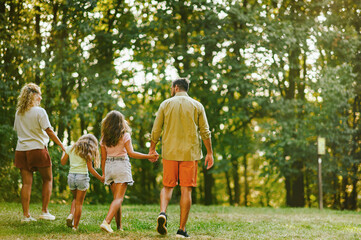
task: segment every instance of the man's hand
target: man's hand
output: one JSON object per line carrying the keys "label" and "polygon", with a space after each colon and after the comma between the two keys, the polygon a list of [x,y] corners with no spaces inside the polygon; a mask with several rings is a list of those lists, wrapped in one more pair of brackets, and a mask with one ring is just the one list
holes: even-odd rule
{"label": "man's hand", "polygon": [[159,155],[156,151],[155,149],[156,145],[157,144],[152,141],[151,142],[151,145],[149,149],[149,153],[147,154],[152,155],[157,155],[157,157],[156,158],[152,158],[148,159],[149,161],[154,163],[155,162],[159,159]]}
{"label": "man's hand", "polygon": [[211,153],[207,153],[206,157],[205,158],[205,166],[207,167],[206,169],[208,170],[213,166],[214,162],[213,154]]}
{"label": "man's hand", "polygon": [[151,155],[151,158],[148,159],[149,161],[154,163],[155,162],[158,160],[159,156],[159,155],[155,150],[151,152],[150,150],[148,154]]}

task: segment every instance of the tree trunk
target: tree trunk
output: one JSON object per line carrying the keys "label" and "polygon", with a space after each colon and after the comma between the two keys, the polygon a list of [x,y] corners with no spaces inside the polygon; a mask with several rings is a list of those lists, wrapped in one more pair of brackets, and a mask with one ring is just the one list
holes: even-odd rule
{"label": "tree trunk", "polygon": [[[70,101],[70,97],[67,93],[67,85],[68,80],[65,76],[68,69],[64,62],[67,62],[65,61],[61,61],[61,70],[62,68],[61,77],[61,89],[60,87],[62,101],[59,107],[59,112],[60,110],[59,117],[60,115],[58,126],[58,136],[61,141],[63,140],[65,128],[66,128],[65,121],[61,120],[63,116],[67,116],[67,112]],[[62,24],[64,27],[61,32],[59,42],[60,40],[60,58],[61,60],[66,59],[66,54],[63,49],[66,49],[67,29],[66,25],[67,27],[68,14],[67,16],[68,11],[68,7],[65,3],[63,6],[62,4],[63,13]]]}
{"label": "tree trunk", "polygon": [[[297,159],[291,166],[295,173],[286,177],[286,185],[287,197],[286,201],[288,206],[295,207],[304,207],[305,203],[304,190],[304,184],[303,163],[301,159]],[[298,44],[290,49],[289,54],[289,74],[288,79],[289,87],[285,89],[286,94],[285,97],[288,100],[292,100],[296,98],[296,86],[300,87],[299,91],[303,91],[304,86],[296,83],[300,83],[300,63],[299,56],[301,52]],[[303,93],[300,93],[300,97],[304,96]],[[289,150],[285,148],[285,152],[289,152]]]}
{"label": "tree trunk", "polygon": [[[352,181],[352,185],[353,187],[350,198],[350,209],[352,210],[356,210],[357,208],[357,185],[358,181],[357,177],[354,177]],[[357,172],[357,167],[356,170]]]}
{"label": "tree trunk", "polygon": [[303,167],[303,162],[298,160],[294,163],[292,168],[295,170],[299,170],[291,178],[291,194],[290,199],[289,206],[294,207],[303,207],[305,206],[304,189],[304,175],[302,171]]}
{"label": "tree trunk", "polygon": [[192,204],[197,204],[198,203],[197,194],[197,189],[199,188],[194,187],[192,190],[192,196],[191,194],[192,200]]}
{"label": "tree trunk", "polygon": [[[96,136],[99,140],[101,137],[101,128],[100,124],[94,124],[93,133],[94,131],[94,136]],[[95,117],[96,121],[94,122],[98,123],[101,123],[103,115],[102,112],[97,112]],[[104,109],[104,104],[101,103],[99,107]]]}
{"label": "tree trunk", "polygon": [[305,181],[306,197],[306,205],[307,207],[311,207],[312,203],[311,205],[311,197],[310,180],[310,173],[311,175],[310,171],[307,171],[305,177]]}
{"label": "tree trunk", "polygon": [[247,207],[248,205],[248,193],[249,189],[247,177],[248,173],[247,174],[248,169],[247,156],[246,152],[243,156],[244,175],[244,205],[245,206]]}
{"label": "tree trunk", "polygon": [[212,188],[214,183],[214,179],[212,174],[210,174],[206,168],[206,167],[203,166],[204,184],[204,204],[206,205],[210,205],[214,203],[213,198]]}
{"label": "tree trunk", "polygon": [[333,192],[334,190],[333,199],[333,206],[332,204],[333,209],[340,209],[341,207],[340,199],[340,195],[339,182],[338,177],[334,172],[332,175],[333,183],[332,181]]}
{"label": "tree trunk", "polygon": [[[356,115],[360,112],[359,108],[360,104],[359,98],[360,99],[358,95],[355,95],[352,110],[352,126],[351,126],[355,133],[353,134],[352,141],[352,147],[349,156],[354,159],[359,159],[358,154],[356,154],[357,149],[358,147],[357,143],[359,142],[359,130],[358,128],[360,124],[359,123],[359,117]],[[350,195],[350,209],[354,210],[357,209],[357,194],[358,172],[358,167],[359,163],[353,163],[352,166],[351,173],[352,187],[352,191]],[[361,72],[361,70],[359,69],[355,70]],[[361,75],[359,74],[358,74],[359,78]]]}
{"label": "tree trunk", "polygon": [[287,206],[291,206],[291,179],[290,179],[291,177],[287,175],[285,176],[285,180],[286,196],[286,204]]}
{"label": "tree trunk", "polygon": [[[53,17],[52,16],[51,30],[50,34],[51,36],[49,39],[49,47],[46,54],[47,55],[47,59],[50,59],[52,56],[52,51],[56,48],[55,43],[55,39],[57,39],[56,32],[58,17],[57,19],[58,14],[59,4],[57,3],[53,3],[52,13]],[[52,104],[52,100],[53,100],[55,95],[55,91],[51,91],[53,82],[51,81],[44,81],[46,92],[44,92],[45,98],[44,96],[45,102],[45,104],[47,112],[51,114],[52,113],[54,108]],[[50,79],[50,71],[45,71],[44,74],[44,79]],[[48,60],[47,62],[46,60],[46,64],[49,64]],[[46,70],[50,67],[45,67]]]}
{"label": "tree trunk", "polygon": [[[37,51],[36,54],[39,59],[41,59],[41,45],[42,43],[40,31],[40,13],[41,11],[40,6],[36,6],[35,9],[36,14],[35,15],[35,35],[36,47]],[[38,86],[41,82],[40,75],[40,67],[39,62],[36,62],[35,71],[35,82]]]}
{"label": "tree trunk", "polygon": [[348,178],[345,176],[343,176],[342,181],[342,188],[341,192],[343,193],[343,200],[341,209],[343,210],[348,209],[348,204],[349,202],[347,190]]}
{"label": "tree trunk", "polygon": [[232,170],[234,185],[234,202],[236,205],[240,205],[240,183],[239,179],[240,179],[238,171],[239,167],[237,159],[234,159],[230,162],[232,162]]}
{"label": "tree trunk", "polygon": [[[6,10],[5,5],[5,1],[0,1],[0,21],[2,24],[0,25],[5,26],[3,25],[5,22],[5,8]],[[1,30],[3,30],[2,28]]]}
{"label": "tree trunk", "polygon": [[225,171],[225,176],[226,180],[227,190],[229,198],[229,201],[230,205],[233,205],[234,203],[232,191],[230,184],[230,179],[228,171]]}

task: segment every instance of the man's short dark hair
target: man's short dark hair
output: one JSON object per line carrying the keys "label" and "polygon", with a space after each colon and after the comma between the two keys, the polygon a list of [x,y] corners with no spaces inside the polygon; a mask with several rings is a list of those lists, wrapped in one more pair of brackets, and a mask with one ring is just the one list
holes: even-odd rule
{"label": "man's short dark hair", "polygon": [[189,80],[188,80],[185,78],[178,78],[180,79],[176,79],[175,82],[174,80],[172,85],[173,87],[178,86],[179,89],[187,92],[189,88]]}

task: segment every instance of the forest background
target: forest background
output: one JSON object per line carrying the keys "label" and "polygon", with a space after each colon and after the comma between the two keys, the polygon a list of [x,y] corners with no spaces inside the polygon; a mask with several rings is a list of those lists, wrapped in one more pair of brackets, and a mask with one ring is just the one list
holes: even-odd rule
{"label": "forest background", "polygon": [[[157,109],[162,101],[170,97],[170,82],[180,76],[191,80],[189,95],[202,103],[205,107],[212,135],[215,163],[211,171],[205,171],[203,161],[199,162],[198,187],[194,189],[193,202],[208,205],[213,204],[255,206],[317,207],[317,136],[325,137],[327,146],[322,165],[324,206],[336,209],[356,209],[360,207],[360,156],[361,66],[361,0],[187,0],[182,1],[132,0],[0,0],[0,92],[1,96],[0,115],[0,201],[19,201],[21,182],[19,171],[13,165],[17,138],[13,128],[17,97],[24,83],[33,82],[41,86],[43,99],[42,103],[59,138],[67,145],[77,140],[82,134],[91,133],[100,138],[100,121],[109,111],[116,109],[124,114],[132,129],[132,140],[136,151],[148,152],[150,133]],[[162,176],[161,160],[156,165],[144,160],[131,159],[135,184],[127,190],[127,202],[143,204],[158,202]],[[54,184],[52,200],[56,202],[68,201],[71,197],[67,185],[68,166],[60,166],[61,150],[51,142],[49,149],[53,162]],[[92,177],[86,201],[90,203],[109,203],[112,197],[108,189]],[[41,201],[41,178],[35,174],[32,201]]]}

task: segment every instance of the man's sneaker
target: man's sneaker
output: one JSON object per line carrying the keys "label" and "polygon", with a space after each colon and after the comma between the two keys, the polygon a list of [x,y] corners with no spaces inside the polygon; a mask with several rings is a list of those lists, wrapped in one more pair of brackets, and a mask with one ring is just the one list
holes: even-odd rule
{"label": "man's sneaker", "polygon": [[74,231],[77,231],[78,229],[79,228],[72,227],[73,232]]}
{"label": "man's sneaker", "polygon": [[45,213],[43,212],[39,217],[39,219],[50,220],[55,220],[55,216],[49,213],[50,212]]}
{"label": "man's sneaker", "polygon": [[163,235],[167,234],[167,215],[163,212],[161,212],[158,217],[157,220],[157,225],[156,229],[159,234]]}
{"label": "man's sneaker", "polygon": [[73,222],[74,217],[73,214],[69,214],[66,220],[66,223],[68,227],[73,227],[74,223],[73,224],[74,220]]}
{"label": "man's sneaker", "polygon": [[181,229],[180,228],[177,232],[176,237],[179,238],[190,238],[190,236],[188,235],[186,230],[184,231]]}
{"label": "man's sneaker", "polygon": [[113,233],[113,231],[110,225],[111,224],[109,224],[104,220],[102,224],[100,226],[101,230],[105,231],[109,233]]}
{"label": "man's sneaker", "polygon": [[26,222],[37,221],[35,218],[31,217],[32,216],[26,217],[24,216],[21,220],[21,222]]}

